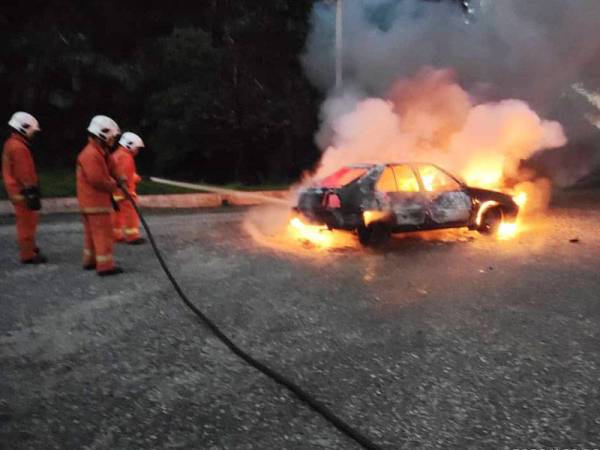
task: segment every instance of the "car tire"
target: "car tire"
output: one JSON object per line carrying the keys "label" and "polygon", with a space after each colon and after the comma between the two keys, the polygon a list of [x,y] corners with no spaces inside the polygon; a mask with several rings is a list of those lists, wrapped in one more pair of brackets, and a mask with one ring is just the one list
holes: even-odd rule
{"label": "car tire", "polygon": [[359,241],[363,246],[368,246],[370,242],[372,233],[372,229],[369,227],[362,225],[357,229],[357,233]]}
{"label": "car tire", "polygon": [[388,240],[389,236],[389,232],[384,224],[378,223],[373,223],[367,226],[361,225],[357,230],[358,238],[360,243],[365,246],[375,246],[380,245],[384,243]]}
{"label": "car tire", "polygon": [[478,233],[489,235],[494,234],[498,231],[503,219],[503,212],[501,208],[497,207],[493,207],[484,212],[481,218],[481,221],[477,228]]}

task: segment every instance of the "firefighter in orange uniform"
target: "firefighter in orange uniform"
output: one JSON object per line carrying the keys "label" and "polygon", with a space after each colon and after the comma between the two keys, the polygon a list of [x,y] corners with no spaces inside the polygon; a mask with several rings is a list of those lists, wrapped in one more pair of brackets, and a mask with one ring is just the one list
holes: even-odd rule
{"label": "firefighter in orange uniform", "polygon": [[8,123],[12,132],[4,144],[2,156],[2,175],[7,193],[15,211],[16,220],[17,236],[21,262],[27,264],[39,264],[47,262],[46,257],[40,253],[36,245],[35,237],[38,220],[37,212],[40,208],[40,196],[37,176],[34,163],[29,146],[33,137],[40,130],[38,121],[30,114],[23,112],[15,112]]}
{"label": "firefighter in orange uniform", "polygon": [[[136,190],[141,178],[136,172],[135,157],[140,150],[144,148],[144,142],[139,136],[131,132],[125,132],[121,137],[118,148],[111,156],[111,162],[110,166],[113,176],[124,181],[124,185],[135,201],[137,201],[137,197]],[[113,224],[115,241],[124,241],[128,244],[133,245],[138,245],[142,244],[146,241],[140,237],[140,228],[139,219],[134,207],[125,196],[121,189],[117,189],[113,195],[114,200],[118,203],[118,208],[113,214]]]}
{"label": "firefighter in orange uniform", "polygon": [[83,257],[83,269],[88,270],[96,269],[98,275],[102,276],[118,274],[124,272],[121,268],[115,265],[113,257],[113,247],[114,241],[111,218],[112,206],[112,194],[117,187],[117,182],[111,175],[109,171],[109,151],[114,145],[120,133],[118,125],[110,117],[99,115],[92,119],[88,128],[88,143],[80,153],[77,160],[77,196],[81,211],[85,234]]}

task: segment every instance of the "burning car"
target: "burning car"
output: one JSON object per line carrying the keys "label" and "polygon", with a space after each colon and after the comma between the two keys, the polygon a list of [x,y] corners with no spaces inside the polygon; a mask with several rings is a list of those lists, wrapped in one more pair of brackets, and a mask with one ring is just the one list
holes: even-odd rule
{"label": "burning car", "polygon": [[435,165],[422,163],[389,163],[385,164],[360,164],[343,167],[314,185],[301,190],[294,211],[309,222],[329,228],[356,231],[360,242],[365,245],[379,242],[394,233],[464,227],[487,234],[495,233],[505,224],[515,224],[519,207],[510,195],[500,192],[468,186],[461,180]]}

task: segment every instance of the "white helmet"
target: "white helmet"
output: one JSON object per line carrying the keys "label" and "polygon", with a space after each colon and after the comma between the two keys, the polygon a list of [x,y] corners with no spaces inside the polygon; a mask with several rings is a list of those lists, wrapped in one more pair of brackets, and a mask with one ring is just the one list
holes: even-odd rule
{"label": "white helmet", "polygon": [[119,127],[115,121],[109,117],[102,115],[98,115],[93,117],[87,129],[89,133],[97,137],[106,143],[112,145],[117,137],[121,132]]}
{"label": "white helmet", "polygon": [[41,131],[37,119],[30,114],[25,112],[15,112],[12,116],[8,124],[13,129],[29,139],[31,139],[35,133]]}
{"label": "white helmet", "polygon": [[125,132],[121,137],[118,144],[133,152],[134,151],[142,149],[145,147],[144,143],[140,136],[132,132]]}

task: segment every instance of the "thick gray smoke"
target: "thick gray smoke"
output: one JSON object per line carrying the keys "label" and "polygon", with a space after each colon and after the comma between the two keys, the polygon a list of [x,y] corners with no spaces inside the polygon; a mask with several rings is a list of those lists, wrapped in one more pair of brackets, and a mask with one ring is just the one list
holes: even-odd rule
{"label": "thick gray smoke", "polygon": [[[323,149],[341,140],[335,134],[340,119],[355,110],[359,101],[368,97],[390,98],[392,88],[399,80],[411,79],[426,66],[451,69],[467,95],[471,106],[513,98],[527,101],[535,111],[571,121],[567,127],[568,138],[594,128],[583,125],[585,117],[573,118],[572,102],[587,102],[569,89],[573,83],[582,82],[592,89],[600,88],[600,73],[594,62],[600,61],[600,34],[596,32],[600,19],[600,0],[487,0],[471,1],[472,14],[468,15],[453,1],[393,0],[343,0],[343,64],[344,82],[342,91],[334,91],[335,6],[332,1],[315,3],[312,17],[312,27],[302,59],[306,72],[315,85],[329,95],[322,112],[324,124],[316,139]],[[570,167],[571,173],[553,173],[553,167],[545,167],[563,183],[572,181],[588,169],[591,163],[589,148],[584,161],[576,152],[555,150],[551,160],[555,171],[562,167]],[[565,158],[570,159],[570,164],[565,164]]]}
{"label": "thick gray smoke", "polygon": [[[537,103],[556,96],[556,91],[575,81],[582,70],[600,54],[600,35],[597,30],[600,19],[600,0],[487,0],[472,1],[472,14],[467,16],[457,2],[445,1],[437,2],[418,0],[345,0],[343,4],[343,57],[344,77],[348,82],[356,84],[371,94],[380,95],[398,78],[411,77],[423,66],[452,68],[469,91],[489,87],[502,97],[516,97]],[[317,2],[312,13],[312,30],[307,41],[303,62],[307,73],[315,85],[327,92],[334,84],[334,61],[335,9],[330,2]]]}

